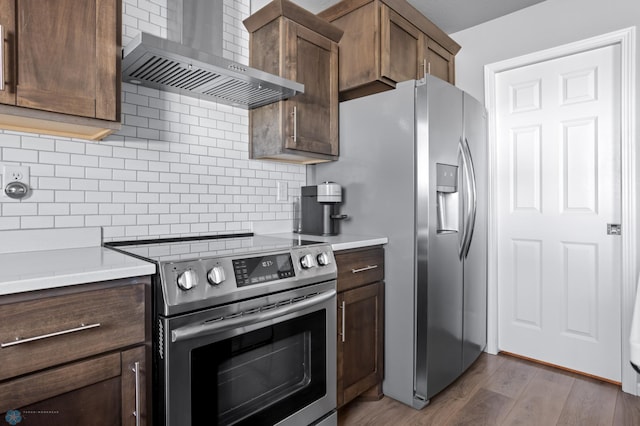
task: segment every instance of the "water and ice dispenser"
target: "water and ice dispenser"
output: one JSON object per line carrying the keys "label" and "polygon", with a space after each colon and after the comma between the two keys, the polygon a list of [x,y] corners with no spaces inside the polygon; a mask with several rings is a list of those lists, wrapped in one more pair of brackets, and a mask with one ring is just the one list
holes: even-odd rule
{"label": "water and ice dispenser", "polygon": [[436,185],[437,233],[455,233],[459,231],[459,202],[458,179],[458,167],[453,165],[436,163]]}

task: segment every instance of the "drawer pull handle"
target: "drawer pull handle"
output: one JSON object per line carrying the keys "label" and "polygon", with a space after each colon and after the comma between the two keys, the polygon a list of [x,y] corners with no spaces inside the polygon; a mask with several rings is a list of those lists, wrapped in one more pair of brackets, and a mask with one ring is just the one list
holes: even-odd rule
{"label": "drawer pull handle", "polygon": [[135,411],[132,413],[136,420],[136,426],[140,426],[140,420],[141,416],[140,409],[140,362],[136,361],[131,369],[135,375]]}
{"label": "drawer pull handle", "polygon": [[362,268],[356,269],[352,269],[352,273],[358,273],[374,269],[378,268],[378,265],[369,265],[367,266]]}
{"label": "drawer pull handle", "polygon": [[63,335],[95,328],[100,327],[101,323],[96,323],[92,324],[86,325],[83,324],[79,327],[74,328],[56,332],[33,337],[21,339],[19,338],[12,342],[0,343],[0,348],[5,348],[25,343],[41,340],[57,336]]}

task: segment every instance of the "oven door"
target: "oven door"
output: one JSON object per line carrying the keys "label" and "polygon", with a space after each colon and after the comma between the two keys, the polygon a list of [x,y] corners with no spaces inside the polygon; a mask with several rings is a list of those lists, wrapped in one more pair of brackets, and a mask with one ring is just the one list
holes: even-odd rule
{"label": "oven door", "polygon": [[165,425],[309,425],[336,409],[336,298],[335,281],[311,286],[166,320],[165,339],[167,349],[164,360]]}

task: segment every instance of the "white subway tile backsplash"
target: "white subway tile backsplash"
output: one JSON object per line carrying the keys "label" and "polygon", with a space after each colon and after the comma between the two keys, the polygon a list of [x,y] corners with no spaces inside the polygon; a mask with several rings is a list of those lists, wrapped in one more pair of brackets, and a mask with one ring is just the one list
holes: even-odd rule
{"label": "white subway tile backsplash", "polygon": [[84,201],[90,203],[112,203],[112,193],[108,192],[90,191],[85,191],[85,197]]}
{"label": "white subway tile backsplash", "polygon": [[[3,134],[0,140],[0,148],[21,148],[21,136],[18,134],[12,134],[8,132]],[[0,156],[2,152],[0,149]]]}
{"label": "white subway tile backsplash", "polygon": [[55,166],[55,175],[59,177],[78,178],[85,178],[85,168],[77,166]]}
{"label": "white subway tile backsplash", "polygon": [[3,210],[3,216],[36,216],[38,213],[38,204],[33,203],[5,203]]}
{"label": "white subway tile backsplash", "polygon": [[85,200],[86,193],[82,191],[68,191],[56,190],[54,196],[55,202],[73,202],[77,203],[82,202]]}
{"label": "white subway tile backsplash", "polygon": [[19,229],[20,227],[20,218],[18,217],[9,217],[4,215],[4,212],[0,217],[0,230],[10,230]]}
{"label": "white subway tile backsplash", "polygon": [[34,137],[23,137],[21,143],[21,147],[24,149],[28,149],[44,151],[55,151],[55,146],[54,141],[48,138]]}
{"label": "white subway tile backsplash", "polygon": [[66,215],[64,216],[55,216],[54,227],[58,228],[73,227],[85,227],[85,216],[70,216]]}
{"label": "white subway tile backsplash", "polygon": [[54,189],[52,190],[61,189],[70,189],[70,179],[66,178],[58,177],[39,177],[37,183],[37,189]]}
{"label": "white subway tile backsplash", "polygon": [[[30,165],[32,194],[22,202],[0,200],[0,229],[84,227],[102,226],[105,240],[184,235],[196,233],[244,232],[254,228],[254,223],[291,218],[289,204],[275,201],[276,181],[286,181],[291,195],[296,195],[306,179],[305,166],[248,160],[248,112],[242,109],[172,93],[123,83],[122,106],[123,125],[120,131],[99,142],[95,142],[6,131],[0,133],[0,162]],[[123,0],[123,44],[127,43],[142,30],[166,37],[167,0]],[[250,0],[224,0],[224,57],[248,64],[248,34],[241,22],[249,13]]]}
{"label": "white subway tile backsplash", "polygon": [[[30,203],[51,202],[55,202],[55,191],[51,190],[42,190],[38,189],[37,191],[31,191],[31,195],[22,201],[24,203]],[[35,189],[32,183],[31,188]]]}
{"label": "white subway tile backsplash", "polygon": [[100,226],[101,227],[109,227],[112,223],[112,216],[108,215],[107,216],[93,215],[85,215],[85,226],[90,227]]}
{"label": "white subway tile backsplash", "polygon": [[[72,203],[70,206],[70,213],[73,215],[98,215],[98,205],[94,203]],[[96,226],[94,225],[89,225],[87,222],[87,226]]]}
{"label": "white subway tile backsplash", "polygon": [[124,191],[125,186],[125,182],[123,181],[117,181],[112,180],[108,181],[99,181],[99,190],[103,192],[111,192]]}
{"label": "white subway tile backsplash", "polygon": [[100,156],[99,163],[99,167],[103,169],[124,169],[124,165],[125,165],[124,159],[119,158],[101,157]]}
{"label": "white subway tile backsplash", "polygon": [[117,203],[135,203],[137,200],[137,193],[131,192],[133,193],[125,192],[116,192],[118,193],[113,193],[112,198],[112,202]]}
{"label": "white subway tile backsplash", "polygon": [[99,161],[98,157],[92,156],[75,154],[71,154],[70,159],[70,164],[85,167],[83,168],[90,167],[99,167]]}
{"label": "white subway tile backsplash", "polygon": [[6,162],[31,162],[35,163],[38,162],[38,151],[12,148],[2,148],[2,160]]}
{"label": "white subway tile backsplash", "polygon": [[68,215],[70,211],[68,203],[38,203],[37,206],[38,210],[37,214],[46,215]]}
{"label": "white subway tile backsplash", "polygon": [[85,148],[86,144],[81,142],[68,141],[62,140],[57,140],[55,143],[55,151],[60,153],[65,152],[75,154],[85,154]]}
{"label": "white subway tile backsplash", "polygon": [[71,190],[78,191],[95,191],[99,190],[99,181],[95,180],[87,179],[71,179]]}
{"label": "white subway tile backsplash", "polygon": [[54,216],[49,216],[41,215],[39,216],[25,216],[20,219],[20,229],[27,229],[50,228],[54,228]]}

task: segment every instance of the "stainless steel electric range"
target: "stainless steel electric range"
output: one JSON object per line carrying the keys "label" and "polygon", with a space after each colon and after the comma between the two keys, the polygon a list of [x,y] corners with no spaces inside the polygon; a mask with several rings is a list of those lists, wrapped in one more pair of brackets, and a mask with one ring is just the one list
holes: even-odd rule
{"label": "stainless steel electric range", "polygon": [[157,272],[153,282],[153,390],[154,425],[336,425],[336,265],[331,245],[298,239],[285,239],[250,235],[218,236],[106,243],[107,247],[157,263]]}

